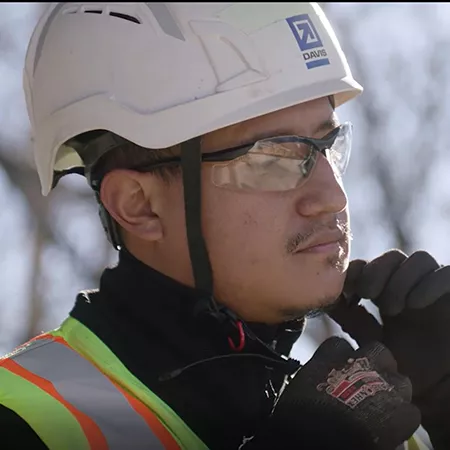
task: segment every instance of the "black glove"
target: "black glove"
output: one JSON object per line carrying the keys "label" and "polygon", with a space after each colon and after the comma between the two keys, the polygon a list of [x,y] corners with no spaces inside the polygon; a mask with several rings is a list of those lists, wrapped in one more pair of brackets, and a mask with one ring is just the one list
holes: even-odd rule
{"label": "black glove", "polygon": [[[397,250],[391,250],[369,263],[361,260],[354,260],[350,264],[342,298],[330,315],[351,336],[361,345],[377,339],[390,349],[398,363],[398,371],[410,378],[413,386],[413,402],[421,408],[424,426],[429,433],[435,448],[450,449],[450,364],[450,293],[450,266],[440,266],[427,252],[419,251],[409,257]],[[383,323],[382,327],[378,322],[364,307],[358,304],[362,298],[371,300],[379,309]]]}
{"label": "black glove", "polygon": [[373,343],[355,351],[345,339],[333,337],[328,339],[321,345],[307,364],[298,370],[282,392],[269,419],[255,435],[253,439],[241,448],[245,450],[256,450],[294,448],[313,450],[337,449],[356,450],[393,450],[412,436],[420,424],[420,412],[411,402],[411,385],[409,380],[396,372],[396,362],[389,351],[382,344]]}

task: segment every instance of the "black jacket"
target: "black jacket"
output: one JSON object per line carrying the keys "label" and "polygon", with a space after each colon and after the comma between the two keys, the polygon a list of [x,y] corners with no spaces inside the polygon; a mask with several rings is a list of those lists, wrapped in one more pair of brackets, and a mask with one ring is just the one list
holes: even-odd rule
{"label": "black jacket", "polygon": [[[230,348],[226,331],[219,328],[215,322],[196,315],[197,291],[179,284],[146,266],[127,253],[121,252],[117,267],[106,269],[101,277],[99,290],[79,294],[70,315],[84,324],[102,340],[132,373],[174,409],[177,413],[211,450],[237,449],[245,436],[251,436],[257,426],[268,413],[272,407],[276,392],[280,389],[287,371],[282,365],[272,369],[263,359],[239,357],[226,358],[204,363],[186,370],[174,378],[160,382],[161,376],[198,361],[222,355],[235,354]],[[1,443],[10,443],[6,448],[35,450],[47,448],[29,426],[17,414],[0,405]],[[250,328],[262,339],[286,356],[303,330],[303,321],[287,324],[282,328],[250,324]],[[257,341],[247,340],[242,353],[264,354],[265,348]],[[237,342],[237,332],[230,336]]]}
{"label": "black jacket", "polygon": [[[293,345],[303,331],[303,321],[299,320],[279,326],[248,324],[250,333],[241,352],[237,353],[230,348],[228,337],[237,342],[237,330],[224,328],[214,320],[198,315],[197,309],[199,293],[195,290],[181,285],[146,266],[127,253],[122,252],[115,268],[105,270],[101,278],[99,290],[80,293],[70,314],[86,326],[102,340],[132,373],[170,406],[211,450],[237,450],[245,437],[257,436],[245,449],[255,450],[294,448],[313,450],[337,450],[336,439],[343,439],[346,450],[369,450],[371,446],[365,442],[367,438],[344,428],[337,417],[326,418],[327,412],[313,418],[311,411],[293,419],[295,425],[286,430],[283,424],[275,432],[264,424],[273,406],[274,401],[287,376],[299,368],[299,363],[280,356],[289,354]],[[1,449],[17,449],[38,450],[47,448],[25,421],[4,406],[0,406]],[[182,371],[177,370],[199,361],[205,361]]]}

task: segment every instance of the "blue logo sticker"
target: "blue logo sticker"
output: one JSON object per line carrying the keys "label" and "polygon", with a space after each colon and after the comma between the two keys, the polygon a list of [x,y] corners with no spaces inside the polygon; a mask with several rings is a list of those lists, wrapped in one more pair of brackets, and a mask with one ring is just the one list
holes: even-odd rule
{"label": "blue logo sticker", "polygon": [[303,55],[307,68],[310,69],[330,64],[327,54],[317,31],[313,23],[308,14],[300,14],[286,19]]}

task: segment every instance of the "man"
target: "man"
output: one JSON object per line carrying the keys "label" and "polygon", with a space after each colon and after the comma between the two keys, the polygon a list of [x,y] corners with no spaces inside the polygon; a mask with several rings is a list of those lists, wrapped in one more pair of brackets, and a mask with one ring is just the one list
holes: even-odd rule
{"label": "man", "polygon": [[[424,393],[447,377],[447,365],[423,384],[416,376],[421,361],[406,354],[391,333],[387,338],[378,322],[366,330],[356,328],[353,319],[368,320],[357,304],[360,296],[376,299],[387,297],[386,305],[404,303],[394,314],[402,316],[411,289],[422,286],[414,307],[429,311],[450,288],[428,254],[408,258],[399,252],[386,253],[376,263],[352,262],[342,296],[349,261],[350,235],[347,201],[341,178],[349,158],[352,126],[348,123],[340,124],[334,109],[363,91],[352,75],[332,28],[317,4],[183,3],[53,3],[36,26],[27,53],[23,82],[35,143],[35,159],[45,196],[65,173],[84,173],[99,202],[101,219],[111,243],[119,250],[119,264],[103,273],[99,290],[81,292],[69,317],[58,329],[37,337],[2,360],[0,371],[0,412],[7,448],[51,449],[164,448],[205,449],[330,448],[393,450],[400,445],[419,448],[412,436],[424,413],[439,443],[444,442],[445,406],[436,413],[428,402],[412,402],[418,385]],[[362,344],[357,351],[339,337],[327,340],[304,366],[287,356],[305,324],[305,316],[319,310],[330,311]],[[438,337],[444,355],[446,333]],[[397,358],[408,372],[397,371]],[[393,326],[402,335],[402,323]]]}

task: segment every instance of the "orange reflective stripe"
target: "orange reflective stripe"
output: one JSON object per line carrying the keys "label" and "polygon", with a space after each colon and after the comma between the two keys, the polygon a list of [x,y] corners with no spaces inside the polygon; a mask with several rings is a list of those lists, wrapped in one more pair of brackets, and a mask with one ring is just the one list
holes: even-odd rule
{"label": "orange reflective stripe", "polygon": [[173,437],[170,433],[156,416],[149,408],[139,401],[133,396],[129,394],[116,383],[112,382],[115,386],[124,396],[128,401],[135,411],[142,417],[158,438],[161,442],[166,450],[179,450],[181,448]]}
{"label": "orange reflective stripe", "polygon": [[11,372],[23,378],[32,383],[53,397],[65,406],[74,416],[78,421],[83,430],[90,445],[92,450],[108,450],[108,446],[105,438],[96,424],[91,419],[65,400],[55,389],[51,382],[30,372],[22,367],[14,361],[9,359],[4,359],[0,364]]}
{"label": "orange reflective stripe", "polygon": [[[32,342],[41,340],[46,339],[56,340],[59,339],[63,340],[62,338],[53,336],[49,333],[43,333],[43,334],[36,336],[31,339],[27,342],[27,344]],[[25,343],[24,345],[26,345]]]}

